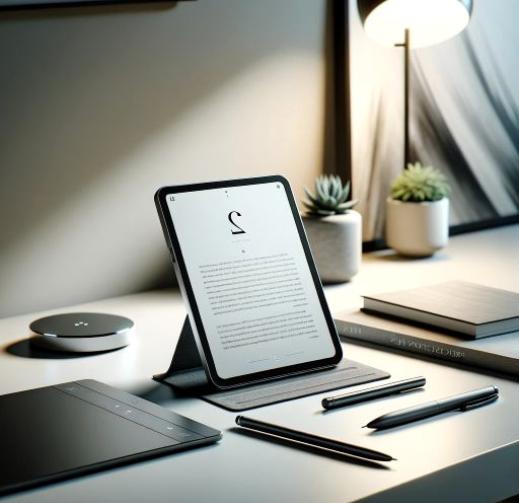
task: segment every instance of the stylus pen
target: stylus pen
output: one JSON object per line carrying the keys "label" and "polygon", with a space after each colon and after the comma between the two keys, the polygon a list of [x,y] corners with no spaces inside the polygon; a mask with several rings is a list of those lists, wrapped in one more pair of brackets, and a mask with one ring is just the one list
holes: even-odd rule
{"label": "stylus pen", "polygon": [[368,423],[365,427],[376,429],[383,429],[401,425],[407,423],[450,411],[456,410],[467,411],[490,403],[497,400],[499,393],[498,388],[494,386],[487,387],[448,397],[444,399],[425,403],[420,405],[398,410],[381,416]]}
{"label": "stylus pen", "polygon": [[330,439],[312,434],[291,429],[239,415],[236,418],[236,423],[240,426],[263,434],[270,435],[320,448],[327,449],[346,454],[371,460],[380,461],[390,461],[395,459],[386,454],[377,451]]}
{"label": "stylus pen", "polygon": [[386,384],[372,387],[322,399],[322,407],[328,410],[365,401],[394,394],[424,386],[426,382],[425,377],[415,377]]}

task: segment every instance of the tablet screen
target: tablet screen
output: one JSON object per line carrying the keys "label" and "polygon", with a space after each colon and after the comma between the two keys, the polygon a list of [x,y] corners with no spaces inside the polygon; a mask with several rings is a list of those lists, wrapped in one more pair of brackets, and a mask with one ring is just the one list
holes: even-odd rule
{"label": "tablet screen", "polygon": [[218,376],[224,379],[335,357],[337,351],[322,307],[283,183],[274,182],[171,193],[166,196],[169,211]]}

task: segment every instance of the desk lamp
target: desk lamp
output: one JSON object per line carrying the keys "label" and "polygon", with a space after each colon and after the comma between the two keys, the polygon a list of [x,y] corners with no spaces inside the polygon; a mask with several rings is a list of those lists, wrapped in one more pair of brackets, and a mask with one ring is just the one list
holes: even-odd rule
{"label": "desk lamp", "polygon": [[409,121],[410,49],[429,46],[446,40],[461,32],[468,25],[472,11],[472,0],[357,0],[358,8],[362,24],[368,35],[384,45],[400,47],[404,48],[404,170],[410,161],[409,148]]}

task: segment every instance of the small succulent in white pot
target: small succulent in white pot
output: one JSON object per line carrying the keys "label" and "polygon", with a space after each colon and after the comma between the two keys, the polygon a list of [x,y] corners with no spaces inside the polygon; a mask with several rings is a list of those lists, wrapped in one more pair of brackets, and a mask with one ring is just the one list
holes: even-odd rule
{"label": "small succulent in white pot", "polygon": [[340,177],[331,175],[322,175],[315,179],[315,189],[313,193],[305,187],[306,200],[302,201],[307,213],[303,216],[303,221],[314,259],[320,276],[323,283],[335,283],[349,281],[358,271],[360,266],[362,250],[362,226],[361,215],[353,209],[357,201],[350,200],[350,182],[342,183]]}
{"label": "small succulent in white pot", "polygon": [[418,257],[430,256],[440,249],[446,246],[448,241],[449,219],[449,203],[448,196],[450,189],[447,180],[443,174],[436,168],[415,163],[408,166],[392,183],[389,197],[386,202],[386,241],[389,246],[402,255]]}

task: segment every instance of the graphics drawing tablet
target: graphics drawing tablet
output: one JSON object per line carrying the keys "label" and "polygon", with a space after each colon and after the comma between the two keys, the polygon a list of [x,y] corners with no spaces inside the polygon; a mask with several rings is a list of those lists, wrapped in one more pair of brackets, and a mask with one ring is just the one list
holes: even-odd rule
{"label": "graphics drawing tablet", "polygon": [[146,400],[93,380],[79,380],[0,396],[0,494],[16,491],[35,486],[179,451],[215,442],[221,438],[220,432],[168,410]]}

